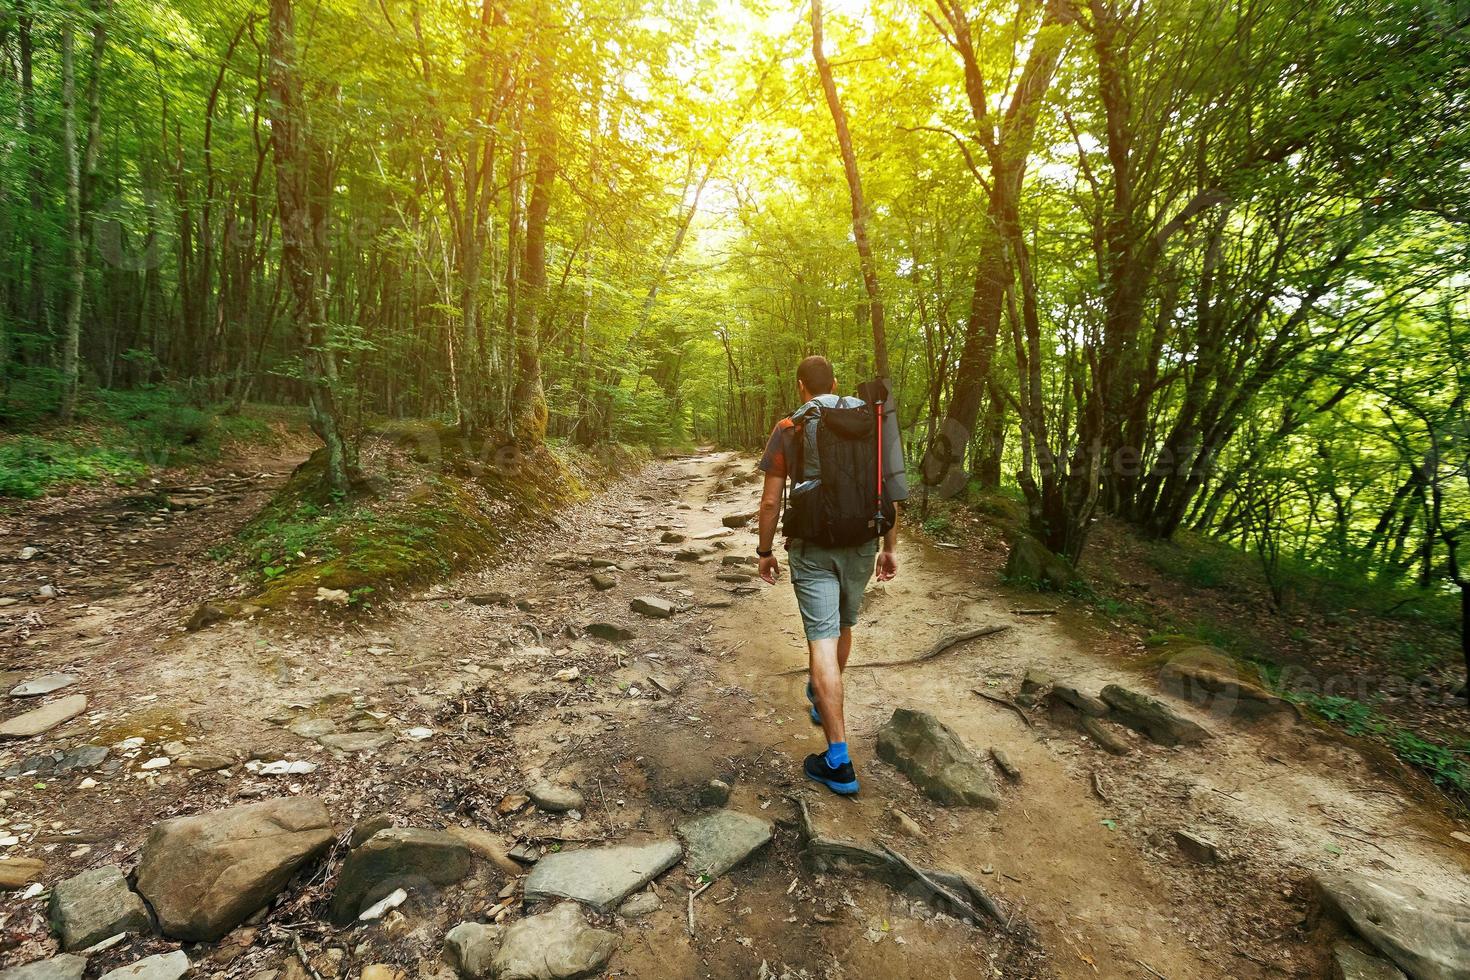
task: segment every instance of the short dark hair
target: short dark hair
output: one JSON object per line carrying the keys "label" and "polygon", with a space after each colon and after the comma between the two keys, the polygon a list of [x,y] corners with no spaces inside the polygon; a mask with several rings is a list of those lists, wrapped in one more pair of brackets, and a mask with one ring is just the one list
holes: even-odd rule
{"label": "short dark hair", "polygon": [[812,395],[829,394],[835,391],[835,375],[832,365],[826,357],[819,355],[812,355],[803,359],[798,366],[797,373],[798,380],[804,385],[808,393]]}

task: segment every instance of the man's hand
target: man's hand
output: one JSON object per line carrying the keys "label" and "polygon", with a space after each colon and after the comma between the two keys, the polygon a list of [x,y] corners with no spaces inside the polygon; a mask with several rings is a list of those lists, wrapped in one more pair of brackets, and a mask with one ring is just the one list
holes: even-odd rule
{"label": "man's hand", "polygon": [[761,578],[769,584],[774,584],[780,575],[780,571],[779,562],[773,554],[772,556],[762,557],[759,560],[759,574]]}
{"label": "man's hand", "polygon": [[894,579],[898,569],[898,563],[894,552],[886,549],[881,551],[877,557],[876,568],[877,581],[884,582]]}

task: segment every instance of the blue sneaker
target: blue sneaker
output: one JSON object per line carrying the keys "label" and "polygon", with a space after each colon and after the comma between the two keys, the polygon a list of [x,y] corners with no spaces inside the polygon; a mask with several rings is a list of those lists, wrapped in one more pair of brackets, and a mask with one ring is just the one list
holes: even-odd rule
{"label": "blue sneaker", "polygon": [[852,795],[858,793],[859,785],[851,762],[845,762],[834,768],[828,764],[824,753],[814,753],[806,757],[804,764],[805,774],[810,778],[826,786],[835,793],[842,795]]}
{"label": "blue sneaker", "polygon": [[815,705],[814,695],[812,687],[809,681],[806,687],[806,696],[811,705],[809,710],[811,721],[816,725],[821,726],[821,716]]}

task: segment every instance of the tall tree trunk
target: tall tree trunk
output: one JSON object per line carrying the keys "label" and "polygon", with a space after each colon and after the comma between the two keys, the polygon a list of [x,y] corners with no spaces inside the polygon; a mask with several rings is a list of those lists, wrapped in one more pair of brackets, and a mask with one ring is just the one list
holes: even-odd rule
{"label": "tall tree trunk", "polygon": [[516,318],[516,352],[517,380],[513,396],[512,435],[518,443],[532,445],[542,443],[546,434],[547,406],[541,379],[540,348],[540,314],[544,304],[547,282],[545,248],[545,236],[551,196],[557,171],[557,137],[551,99],[553,67],[547,27],[542,26],[535,72],[533,115],[535,158],[531,192],[527,210],[525,240]]}
{"label": "tall tree trunk", "polygon": [[323,268],[325,222],[315,219],[311,193],[327,194],[327,187],[314,188],[313,158],[300,79],[297,71],[292,0],[270,0],[270,71],[271,117],[283,270],[291,290],[290,310],[297,330],[312,428],[327,448],[327,477],[332,490],[345,494],[350,489],[349,448],[343,435],[336,395],[332,383],[335,367],[327,342],[324,305],[318,280]]}
{"label": "tall tree trunk", "polygon": [[77,138],[75,112],[75,83],[74,28],[69,18],[63,21],[61,33],[62,111],[62,144],[66,183],[65,192],[68,290],[61,355],[61,386],[59,412],[62,422],[70,422],[75,412],[78,384],[78,362],[83,294],[85,283],[85,254],[82,241],[81,190],[81,167]]}
{"label": "tall tree trunk", "polygon": [[30,329],[38,332],[46,319],[46,269],[41,259],[43,253],[40,218],[44,211],[44,192],[46,174],[37,132],[33,64],[34,49],[32,16],[28,14],[18,17],[17,43],[19,56],[20,94],[19,115],[26,139],[29,164],[27,195],[29,207],[27,221],[29,245],[28,314]]}
{"label": "tall tree trunk", "polygon": [[821,0],[811,0],[812,49],[827,104],[833,120],[849,191],[854,238],[868,301],[869,319],[873,335],[874,372],[887,384],[890,374],[885,333],[884,309],[880,294],[875,261],[872,252],[867,228],[868,213],[846,114],[836,90],[830,65],[823,49],[823,10]]}
{"label": "tall tree trunk", "polygon": [[1012,252],[1021,246],[1019,211],[1024,175],[1031,152],[1041,106],[1065,50],[1067,32],[1058,28],[1076,19],[1071,0],[1047,0],[1014,90],[1002,114],[992,110],[968,15],[957,0],[940,0],[939,6],[951,32],[946,38],[960,57],[964,70],[966,92],[977,135],[986,154],[990,170],[985,228],[976,267],[969,310],[945,420],[922,460],[924,479],[942,495],[953,496],[966,482],[960,469],[986,393],[1007,291],[1013,281]]}

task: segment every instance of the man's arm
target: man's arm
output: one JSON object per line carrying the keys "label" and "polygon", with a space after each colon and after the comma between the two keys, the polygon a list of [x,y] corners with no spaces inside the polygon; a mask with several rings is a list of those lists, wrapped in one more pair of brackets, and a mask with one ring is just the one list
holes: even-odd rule
{"label": "man's arm", "polygon": [[876,573],[879,581],[887,581],[892,579],[896,574],[898,567],[896,555],[897,533],[898,516],[896,511],[893,524],[883,535],[882,546],[876,562]]}
{"label": "man's arm", "polygon": [[[758,515],[758,552],[772,552],[777,528],[782,491],[785,477],[774,475],[768,472],[765,477]],[[760,557],[759,570],[761,577],[769,583],[773,583],[780,574],[778,561],[773,554],[768,557]]]}

